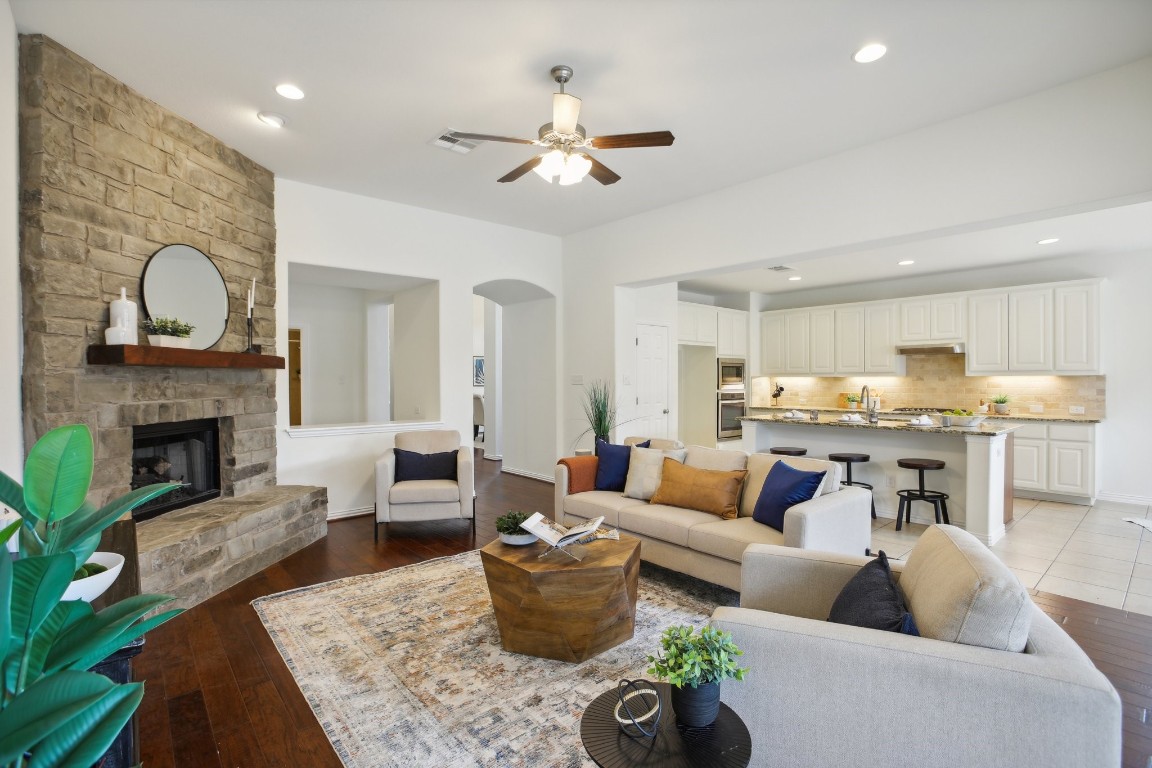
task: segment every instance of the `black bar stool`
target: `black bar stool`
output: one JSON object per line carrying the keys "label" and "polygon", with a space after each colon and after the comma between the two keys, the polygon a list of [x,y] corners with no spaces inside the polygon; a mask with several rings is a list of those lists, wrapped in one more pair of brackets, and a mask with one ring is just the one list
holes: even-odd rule
{"label": "black bar stool", "polygon": [[[859,453],[833,453],[828,455],[828,460],[838,462],[845,463],[846,467],[846,480],[841,481],[841,485],[863,487],[873,492],[873,486],[862,482],[854,482],[852,478],[852,464],[857,463],[870,462],[870,455]],[[873,496],[871,507],[871,515],[872,519],[876,519],[876,513],[874,500]]]}
{"label": "black bar stool", "polygon": [[946,503],[949,494],[925,489],[924,471],[939,470],[945,468],[945,462],[940,460],[917,458],[897,459],[897,465],[902,468],[918,470],[918,489],[906,489],[898,490],[897,494],[900,498],[897,516],[896,530],[901,530],[904,518],[911,524],[911,503],[918,500],[930,503],[934,506],[936,523],[950,524]]}
{"label": "black bar stool", "polygon": [[770,449],[770,454],[789,456],[804,456],[807,452],[807,448],[782,446],[780,447],[774,447]]}

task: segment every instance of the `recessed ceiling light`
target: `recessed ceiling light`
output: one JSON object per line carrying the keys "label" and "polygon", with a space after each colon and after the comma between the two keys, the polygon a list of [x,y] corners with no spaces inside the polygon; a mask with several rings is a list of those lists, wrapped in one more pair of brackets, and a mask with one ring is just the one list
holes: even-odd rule
{"label": "recessed ceiling light", "polygon": [[896,263],[900,266],[904,266],[913,265],[916,261],[908,259],[910,260],[903,260]]}
{"label": "recessed ceiling light", "polygon": [[798,281],[802,280],[802,276],[791,276],[787,279],[790,281]]}
{"label": "recessed ceiling light", "polygon": [[289,83],[284,83],[277,86],[275,90],[280,96],[293,100],[298,100],[303,99],[305,94],[300,88],[293,84]]}
{"label": "recessed ceiling light", "polygon": [[879,59],[885,55],[887,49],[883,44],[877,43],[872,43],[864,46],[857,51],[853,56],[853,60],[858,63],[870,63]]}
{"label": "recessed ceiling light", "polygon": [[284,127],[286,121],[283,115],[275,113],[262,111],[257,113],[257,116],[260,121],[272,127],[279,128]]}
{"label": "recessed ceiling light", "polygon": [[1060,238],[1046,238],[1037,241],[1037,244],[1042,245],[1052,244],[1058,242]]}

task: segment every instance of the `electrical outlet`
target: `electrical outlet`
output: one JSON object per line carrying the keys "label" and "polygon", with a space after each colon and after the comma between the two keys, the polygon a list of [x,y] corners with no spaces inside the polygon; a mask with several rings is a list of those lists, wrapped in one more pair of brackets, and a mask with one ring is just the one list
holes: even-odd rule
{"label": "electrical outlet", "polygon": [[886,488],[895,488],[895,478],[892,476],[886,476]]}
{"label": "electrical outlet", "polygon": [[583,375],[578,374],[570,376],[570,385],[579,386],[584,385],[584,379]]}
{"label": "electrical outlet", "polygon": [[422,416],[422,408],[418,405],[414,407],[414,414],[417,418]]}
{"label": "electrical outlet", "polygon": [[1069,407],[1069,413],[1073,415],[1085,415],[1085,407],[1081,405],[1073,405]]}

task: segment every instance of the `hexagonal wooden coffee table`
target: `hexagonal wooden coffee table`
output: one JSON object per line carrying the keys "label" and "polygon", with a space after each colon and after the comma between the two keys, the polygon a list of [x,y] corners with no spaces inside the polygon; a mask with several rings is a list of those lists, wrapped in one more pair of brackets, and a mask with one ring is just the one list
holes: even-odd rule
{"label": "hexagonal wooden coffee table", "polygon": [[578,663],[630,639],[634,632],[640,548],[639,540],[621,536],[620,541],[596,540],[584,546],[584,560],[577,561],[560,552],[538,559],[548,546],[541,542],[525,546],[510,546],[496,540],[480,549],[485,575],[504,649],[512,652]]}

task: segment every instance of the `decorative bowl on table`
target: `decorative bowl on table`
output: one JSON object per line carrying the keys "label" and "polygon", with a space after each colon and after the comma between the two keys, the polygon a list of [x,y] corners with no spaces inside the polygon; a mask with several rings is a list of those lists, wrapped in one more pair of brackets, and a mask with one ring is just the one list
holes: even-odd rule
{"label": "decorative bowl on table", "polygon": [[62,597],[61,601],[81,600],[88,603],[94,600],[106,591],[112,584],[118,576],[125,562],[123,555],[109,552],[95,552],[88,559],[85,565],[97,564],[105,569],[93,575],[73,580]]}

